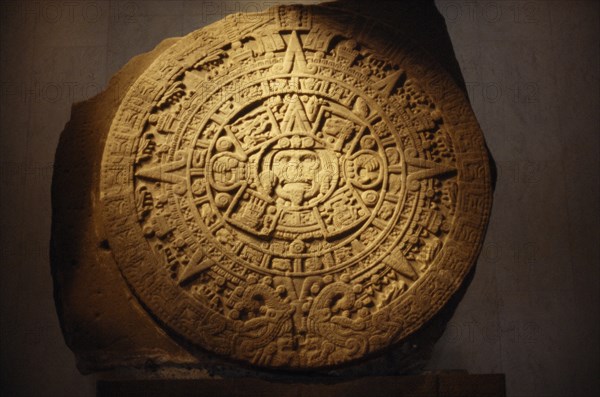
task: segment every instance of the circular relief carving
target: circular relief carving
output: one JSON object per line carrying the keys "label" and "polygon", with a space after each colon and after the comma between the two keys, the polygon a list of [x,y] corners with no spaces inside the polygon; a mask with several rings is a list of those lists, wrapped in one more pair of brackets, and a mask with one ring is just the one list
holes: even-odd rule
{"label": "circular relief carving", "polygon": [[249,16],[235,15],[188,35],[160,56],[137,80],[123,100],[110,130],[103,158],[101,188],[104,223],[117,264],[132,290],[149,312],[165,327],[195,346],[262,366],[296,368],[319,367],[344,363],[381,349],[413,333],[445,304],[477,257],[492,202],[488,163],[482,135],[463,94],[443,71],[401,37],[379,24],[371,26],[370,34],[350,35],[370,23],[352,14],[326,12],[324,8],[291,6]]}

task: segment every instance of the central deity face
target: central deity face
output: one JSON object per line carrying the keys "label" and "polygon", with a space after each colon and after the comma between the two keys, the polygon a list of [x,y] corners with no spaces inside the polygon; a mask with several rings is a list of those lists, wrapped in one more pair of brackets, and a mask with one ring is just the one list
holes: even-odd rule
{"label": "central deity face", "polygon": [[297,206],[301,206],[305,200],[309,200],[317,195],[319,191],[318,175],[321,163],[318,154],[311,150],[299,149],[285,149],[277,152],[273,157],[271,167],[272,172],[276,178],[275,183],[275,191],[278,196],[288,201]]}

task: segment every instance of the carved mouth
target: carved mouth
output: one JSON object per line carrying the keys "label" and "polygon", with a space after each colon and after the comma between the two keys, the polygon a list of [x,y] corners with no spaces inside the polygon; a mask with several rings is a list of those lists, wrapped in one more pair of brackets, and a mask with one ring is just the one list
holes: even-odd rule
{"label": "carved mouth", "polygon": [[292,188],[309,188],[313,185],[311,183],[303,181],[289,181],[291,182],[286,181],[282,181],[281,184],[282,187],[287,187],[285,186]]}

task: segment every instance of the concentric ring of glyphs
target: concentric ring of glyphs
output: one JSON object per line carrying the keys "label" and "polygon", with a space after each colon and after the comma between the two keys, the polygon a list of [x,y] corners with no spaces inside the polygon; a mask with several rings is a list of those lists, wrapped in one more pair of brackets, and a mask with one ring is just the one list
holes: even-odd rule
{"label": "concentric ring of glyphs", "polygon": [[329,13],[325,7],[276,7],[262,14],[232,16],[185,37],[163,54],[139,77],[122,103],[110,129],[103,160],[101,188],[104,222],[116,262],[134,293],[160,323],[194,345],[261,366],[298,368],[327,366],[347,362],[383,348],[411,334],[435,313],[458,287],[479,251],[491,204],[488,162],[481,133],[463,94],[439,68],[387,28],[344,12]]}

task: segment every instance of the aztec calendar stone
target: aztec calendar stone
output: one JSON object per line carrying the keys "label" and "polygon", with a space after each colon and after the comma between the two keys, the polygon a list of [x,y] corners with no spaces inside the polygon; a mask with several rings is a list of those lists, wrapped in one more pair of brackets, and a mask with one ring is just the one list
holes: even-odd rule
{"label": "aztec calendar stone", "polygon": [[137,78],[120,104],[105,141],[100,174],[101,221],[115,262],[133,295],[164,330],[192,345],[231,359],[264,367],[299,369],[339,365],[385,349],[415,332],[437,313],[457,290],[476,260],[488,220],[492,194],[488,156],[481,131],[464,94],[442,68],[406,39],[384,25],[355,15],[316,7],[275,7],[263,13],[233,15],[186,36],[158,56]]}

